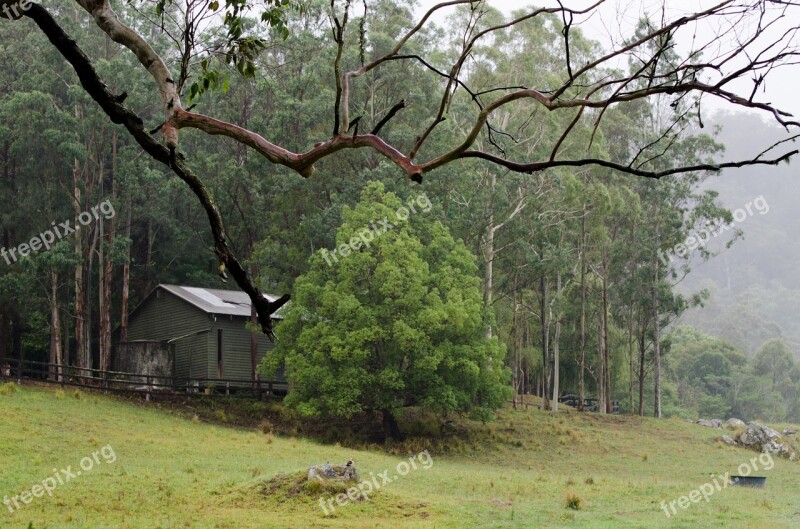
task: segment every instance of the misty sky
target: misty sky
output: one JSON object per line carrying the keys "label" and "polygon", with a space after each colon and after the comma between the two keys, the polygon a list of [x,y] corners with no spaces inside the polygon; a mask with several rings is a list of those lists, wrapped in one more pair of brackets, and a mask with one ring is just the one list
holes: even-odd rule
{"label": "misty sky", "polygon": [[[600,42],[608,49],[612,42],[619,42],[622,38],[630,35],[632,27],[643,14],[647,13],[660,15],[662,2],[653,0],[609,0],[598,8],[596,14],[581,20],[580,27],[588,37]],[[797,96],[800,79],[800,65],[770,72],[765,88],[756,96],[755,101],[772,103],[782,110],[790,112],[796,116],[800,116],[800,100]],[[717,40],[720,50],[729,49],[735,44],[729,41],[714,39],[720,27],[713,27],[708,24],[696,24],[690,28],[683,29],[683,35],[679,34],[679,42],[685,53],[691,46],[693,37],[697,43]],[[709,8],[714,2],[694,0],[682,0],[678,2],[670,2],[668,9],[670,21],[686,13],[690,13]],[[532,5],[551,7],[558,7],[556,2],[545,0],[534,2],[527,0],[488,0],[489,4],[507,14]],[[742,109],[715,98],[707,96],[702,99],[705,108],[728,108],[734,110]],[[740,95],[749,96],[752,85],[748,82],[730,86]],[[443,0],[419,0],[420,7],[418,11],[419,17],[428,9]],[[583,9],[595,2],[580,0],[563,2],[572,9]],[[446,21],[447,13],[452,13],[454,8],[442,9],[434,19],[439,25]],[[772,33],[779,36],[790,26],[791,21],[774,26]],[[766,118],[771,117],[763,112],[758,112]]]}

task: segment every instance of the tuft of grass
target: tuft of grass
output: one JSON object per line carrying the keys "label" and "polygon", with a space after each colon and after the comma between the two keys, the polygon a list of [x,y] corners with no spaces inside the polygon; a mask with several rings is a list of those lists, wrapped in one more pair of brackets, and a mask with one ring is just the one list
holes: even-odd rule
{"label": "tuft of grass", "polygon": [[20,390],[15,382],[9,382],[0,386],[0,395],[8,396]]}
{"label": "tuft of grass", "polygon": [[595,483],[593,478],[591,477],[589,477],[585,479],[585,484],[588,485],[592,485]]}
{"label": "tuft of grass", "polygon": [[565,508],[573,510],[581,510],[583,506],[583,500],[576,493],[570,492],[565,495]]}
{"label": "tuft of grass", "polygon": [[273,425],[269,420],[265,419],[261,420],[260,429],[265,435],[270,435],[272,434],[274,429]]}

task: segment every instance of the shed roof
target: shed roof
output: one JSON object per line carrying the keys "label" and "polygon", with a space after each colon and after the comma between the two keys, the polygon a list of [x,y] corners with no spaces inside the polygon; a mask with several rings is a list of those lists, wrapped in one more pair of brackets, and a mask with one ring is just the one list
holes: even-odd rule
{"label": "shed roof", "polygon": [[[201,310],[209,314],[251,317],[251,302],[249,297],[245,292],[239,291],[214,289],[162,284],[158,286],[168,291]],[[270,302],[276,301],[279,297],[268,294],[263,295]],[[280,309],[270,316],[274,319],[281,319]]]}

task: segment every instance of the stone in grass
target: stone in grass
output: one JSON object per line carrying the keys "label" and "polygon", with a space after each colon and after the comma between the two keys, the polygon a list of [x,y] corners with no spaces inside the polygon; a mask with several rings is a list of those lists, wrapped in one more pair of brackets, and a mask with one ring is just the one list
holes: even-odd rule
{"label": "stone in grass", "polygon": [[695,423],[701,426],[719,429],[722,425],[721,421],[717,419],[699,419]]}
{"label": "stone in grass", "polygon": [[333,465],[327,463],[310,467],[308,471],[307,481],[317,480],[324,483],[328,481],[335,480],[347,482],[351,481],[355,483],[359,482],[359,475],[354,465],[353,460],[349,460],[345,465]]}
{"label": "stone in grass", "polygon": [[729,418],[725,424],[728,429],[734,430],[744,428],[746,427],[746,423],[738,418]]}
{"label": "stone in grass", "polygon": [[740,433],[738,437],[738,444],[765,453],[777,455],[793,461],[800,459],[797,449],[778,432],[764,425],[753,421],[747,424],[745,430]]}

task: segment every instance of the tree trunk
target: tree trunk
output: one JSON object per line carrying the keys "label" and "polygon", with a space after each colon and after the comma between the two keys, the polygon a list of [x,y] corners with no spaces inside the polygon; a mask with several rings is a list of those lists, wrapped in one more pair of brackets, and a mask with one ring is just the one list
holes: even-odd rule
{"label": "tree trunk", "polygon": [[22,333],[20,317],[18,313],[14,312],[12,315],[12,357],[18,359],[19,361],[17,372],[17,377],[21,378],[23,374],[24,363],[24,359],[21,344],[21,339]]}
{"label": "tree trunk", "polygon": [[[100,242],[98,259],[99,265],[98,278],[98,316],[99,320],[98,333],[99,359],[99,369],[104,372],[108,370],[107,361],[107,353],[105,349],[105,335],[107,331],[105,324],[105,316],[108,312],[108,308],[106,304],[106,259],[105,228],[103,220],[99,218],[98,223],[99,236]],[[102,373],[102,379],[106,378],[105,373]]]}
{"label": "tree trunk", "polygon": [[519,324],[519,305],[517,297],[518,293],[514,288],[513,295],[512,328],[511,337],[514,357],[512,372],[512,386],[514,391],[512,398],[512,406],[516,411],[517,405],[519,390],[519,373],[521,338],[521,330]]}
{"label": "tree trunk", "polygon": [[60,311],[58,304],[58,273],[52,270],[50,274],[51,282],[50,296],[51,316],[50,364],[49,373],[50,380],[61,381],[62,352]]}
{"label": "tree trunk", "polygon": [[658,418],[662,417],[661,402],[661,380],[660,337],[660,325],[659,316],[658,297],[657,293],[659,278],[659,267],[656,258],[655,265],[654,284],[652,290],[654,342],[654,366],[653,370],[654,384],[654,416]]}
{"label": "tree trunk", "polygon": [[3,367],[8,356],[8,349],[10,334],[10,323],[8,305],[3,303],[0,309],[0,369]]}
{"label": "tree trunk", "polygon": [[152,288],[152,284],[151,280],[152,276],[152,268],[153,248],[155,240],[155,232],[153,226],[152,219],[148,219],[147,224],[147,238],[145,264],[145,291],[145,295],[149,294]]}
{"label": "tree trunk", "polygon": [[[100,269],[99,294],[100,298],[99,323],[99,346],[100,356],[99,361],[101,371],[109,371],[111,367],[111,349],[112,345],[111,332],[111,298],[113,266],[111,255],[111,248],[116,238],[116,219],[113,217],[109,219],[102,218],[98,219],[100,231],[100,254],[99,263]],[[112,153],[109,177],[109,186],[112,199],[116,199],[117,132],[113,131],[111,141]],[[101,196],[105,187],[101,186]],[[104,374],[104,378],[108,375]]]}
{"label": "tree trunk", "polygon": [[586,282],[587,270],[585,241],[586,227],[585,207],[581,223],[580,275],[580,303],[579,326],[579,371],[578,375],[579,381],[578,410],[582,412],[584,408],[585,388],[585,370],[586,336],[586,316],[587,294],[587,286]]}
{"label": "tree trunk", "polygon": [[403,437],[396,419],[392,412],[388,410],[382,410],[383,426],[385,439],[402,440]]}
{"label": "tree trunk", "polygon": [[553,346],[554,367],[553,372],[553,398],[552,407],[553,411],[558,411],[558,403],[560,388],[559,389],[560,373],[560,365],[559,346],[561,327],[560,299],[561,291],[561,273],[557,273],[557,282],[556,287],[557,297],[555,301],[556,306],[555,319],[555,330]]}
{"label": "tree trunk", "polygon": [[597,393],[597,411],[600,413],[605,413],[605,408],[604,404],[605,400],[604,389],[605,391],[604,353],[603,349],[605,341],[603,338],[604,325],[603,320],[603,313],[601,309],[599,313],[598,328],[598,343],[597,354],[598,352],[597,365],[596,385]]}
{"label": "tree trunk", "polygon": [[[496,185],[496,174],[492,171],[490,176],[491,180],[491,194],[485,250],[485,266],[484,289],[484,309],[488,310],[492,304],[493,290],[493,271],[494,249],[494,236],[495,232],[494,217],[494,193]],[[489,340],[492,336],[493,330],[490,322],[487,326],[485,337]]]}
{"label": "tree trunk", "polygon": [[120,322],[120,342],[128,342],[129,313],[130,279],[131,243],[130,245],[132,214],[132,201],[129,196],[127,207],[127,220],[125,230],[125,236],[129,243],[126,260],[123,266],[122,277],[121,307]]}
{"label": "tree trunk", "polygon": [[541,301],[540,312],[542,343],[543,373],[542,397],[543,399],[543,409],[550,410],[549,397],[549,379],[550,375],[549,364],[549,323],[548,312],[548,289],[547,278],[543,275],[540,279],[540,297]]}
{"label": "tree trunk", "polygon": [[[79,225],[75,226],[74,248],[76,255],[80,256],[79,262],[75,268],[75,322],[76,364],[79,369],[92,367],[86,339],[86,317],[87,307],[86,303],[85,274],[86,264],[85,259],[85,251],[83,243],[83,231]],[[78,184],[80,176],[80,166],[75,159],[73,171],[73,209],[77,217],[81,212],[81,190]],[[79,370],[80,376],[88,373]]]}
{"label": "tree trunk", "polygon": [[[94,267],[94,254],[97,247],[100,230],[96,226],[94,230],[90,230],[92,237],[91,242],[86,251],[87,258],[85,282],[86,296],[87,300],[93,299],[93,284],[92,280]],[[93,313],[88,300],[85,321],[85,328],[84,335],[86,344],[87,364],[87,368],[91,369],[94,368],[94,354],[92,334],[93,326]],[[102,273],[102,260],[100,268],[98,272],[98,278]]]}
{"label": "tree trunk", "polygon": [[639,342],[639,389],[638,416],[644,416],[644,392],[645,372],[646,350],[646,320],[642,322],[642,328],[640,329]]}
{"label": "tree trunk", "polygon": [[[111,284],[113,267],[111,259],[106,251],[105,262],[102,268],[102,280],[100,292],[101,306],[99,313],[100,363],[100,370],[107,371],[111,369],[111,349],[112,345],[111,334],[110,310],[111,304]],[[109,236],[113,241],[113,236]]]}
{"label": "tree trunk", "polygon": [[604,377],[602,382],[604,386],[604,395],[605,399],[601,405],[605,408],[606,413],[611,413],[611,374],[609,342],[609,298],[608,275],[608,266],[607,255],[604,249],[603,254],[602,303],[602,307],[603,315],[602,319],[603,325],[602,340],[603,338],[603,366]]}
{"label": "tree trunk", "polygon": [[629,312],[628,323],[628,350],[629,372],[629,403],[628,407],[630,416],[634,414],[634,347],[633,324],[633,319],[634,313],[633,304],[631,304]]}

